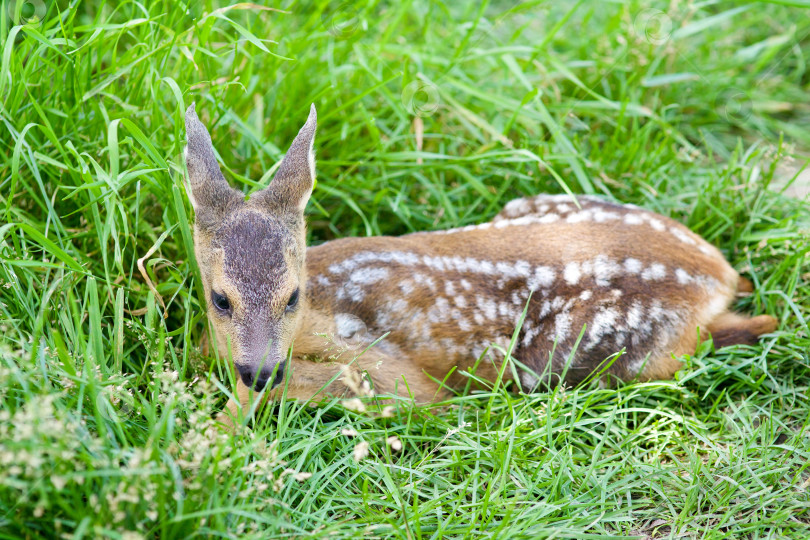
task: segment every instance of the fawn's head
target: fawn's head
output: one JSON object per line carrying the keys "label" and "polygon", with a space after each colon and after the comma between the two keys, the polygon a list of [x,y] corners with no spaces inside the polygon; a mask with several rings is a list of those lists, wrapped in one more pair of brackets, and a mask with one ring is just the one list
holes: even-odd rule
{"label": "fawn's head", "polygon": [[187,145],[185,151],[188,172],[189,196],[195,211],[194,239],[195,251],[208,303],[208,318],[213,327],[220,355],[231,356],[244,384],[259,390],[265,386],[275,370],[274,386],[282,380],[284,363],[304,301],[305,271],[305,224],[303,212],[312,191],[315,176],[313,145],[316,128],[316,112],[313,104],[308,118],[279,166],[269,187],[252,195],[247,202],[242,193],[230,187],[221,173],[208,132],[200,121],[192,104],[186,112]]}

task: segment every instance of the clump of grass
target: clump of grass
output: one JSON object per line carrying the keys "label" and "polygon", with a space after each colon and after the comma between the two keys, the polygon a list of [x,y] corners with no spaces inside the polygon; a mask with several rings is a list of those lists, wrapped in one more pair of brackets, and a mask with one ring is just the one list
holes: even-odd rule
{"label": "clump of grass", "polygon": [[[316,0],[275,10],[251,5],[33,2],[0,11],[0,212],[0,331],[0,528],[8,537],[105,536],[122,538],[179,536],[444,538],[449,537],[807,537],[810,505],[810,365],[807,204],[773,190],[783,164],[804,165],[809,145],[806,66],[810,18],[802,7],[765,4],[594,3],[495,5],[406,3],[340,5]],[[265,184],[312,102],[319,108],[318,182],[309,212],[311,243],[348,235],[395,234],[469,224],[489,219],[514,196],[544,192],[600,193],[673,216],[716,244],[758,287],[735,307],[780,318],[780,330],[754,346],[716,350],[706,341],[673,381],[632,383],[606,390],[592,384],[526,395],[499,388],[463,394],[434,409],[399,405],[378,415],[348,410],[336,401],[313,407],[287,402],[263,409],[250,427],[231,435],[215,430],[211,420],[231,392],[228,370],[203,358],[198,345],[206,329],[182,180],[183,111],[193,100],[208,123],[230,180],[247,192]],[[156,287],[158,301],[136,267],[146,254],[145,267]]]}

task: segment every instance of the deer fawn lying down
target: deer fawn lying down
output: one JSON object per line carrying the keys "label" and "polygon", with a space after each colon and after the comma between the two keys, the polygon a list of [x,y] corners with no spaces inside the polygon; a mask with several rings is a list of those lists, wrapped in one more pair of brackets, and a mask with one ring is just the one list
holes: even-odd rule
{"label": "deer fawn lying down", "polygon": [[[236,393],[244,406],[252,389],[261,390],[271,381],[273,395],[289,370],[287,397],[305,399],[345,394],[364,371],[377,394],[408,396],[425,403],[467,383],[463,371],[475,369],[476,376],[495,381],[504,358],[488,347],[495,343],[506,350],[525,307],[526,315],[511,355],[518,361],[517,381],[526,392],[543,383],[582,381],[614,353],[624,350],[605,373],[621,380],[670,378],[681,365],[676,356],[695,352],[698,329],[711,331],[716,346],[754,342],[759,335],[776,329],[776,319],[766,315],[749,318],[727,311],[737,289],[751,289],[715,248],[678,222],[642,209],[585,196],[545,195],[511,201],[492,222],[456,229],[394,237],[345,238],[306,248],[304,209],[312,192],[315,173],[313,145],[317,123],[314,106],[268,187],[246,198],[228,185],[220,171],[209,135],[191,104],[186,114],[188,181],[196,218],[194,233],[195,249],[208,302],[208,313],[220,354],[230,355],[241,378]],[[291,363],[285,361],[292,346]]]}

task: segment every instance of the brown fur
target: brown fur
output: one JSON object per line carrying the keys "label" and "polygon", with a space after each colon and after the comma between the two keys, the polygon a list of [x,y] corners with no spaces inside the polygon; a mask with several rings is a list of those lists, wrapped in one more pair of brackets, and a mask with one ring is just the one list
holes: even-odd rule
{"label": "brown fur", "polygon": [[744,277],[740,276],[738,281],[737,292],[739,294],[745,294],[752,293],[754,290],[753,282]]}
{"label": "brown fur", "polygon": [[[433,401],[467,385],[472,371],[479,380],[494,381],[503,369],[504,354],[524,308],[527,314],[510,354],[520,365],[503,373],[526,391],[564,379],[570,385],[585,380],[613,353],[625,351],[605,372],[617,380],[670,378],[680,367],[679,356],[694,353],[699,329],[709,329],[717,346],[754,342],[759,335],[776,329],[776,320],[766,315],[750,319],[727,310],[737,292],[752,289],[749,281],[739,276],[718,251],[680,223],[644,210],[590,197],[539,196],[510,202],[489,224],[441,233],[419,233],[400,237],[346,238],[306,249],[303,211],[314,181],[315,108],[283,160],[271,185],[246,201],[229,188],[219,172],[210,138],[191,107],[187,114],[189,186],[196,213],[195,244],[219,354],[229,355],[245,381],[262,386],[275,373],[288,375],[288,384],[267,391],[266,396],[306,400],[355,394],[364,376],[376,394],[407,397],[421,403]],[[228,404],[231,416],[251,398],[247,384],[238,382],[238,403]],[[214,293],[228,297],[229,309],[224,312],[213,305]],[[292,348],[291,367],[284,359]],[[291,307],[297,289],[300,293],[298,303]]]}

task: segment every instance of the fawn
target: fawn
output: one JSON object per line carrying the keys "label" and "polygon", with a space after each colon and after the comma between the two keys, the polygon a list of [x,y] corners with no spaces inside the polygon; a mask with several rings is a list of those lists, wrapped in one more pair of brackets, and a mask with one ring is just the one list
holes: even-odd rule
{"label": "fawn", "polygon": [[[695,351],[699,330],[709,330],[717,346],[754,342],[760,334],[775,330],[778,321],[767,315],[749,318],[728,311],[737,290],[751,291],[751,283],[738,275],[717,249],[678,222],[632,205],[621,205],[592,196],[544,195],[510,201],[492,222],[443,231],[415,233],[399,237],[345,238],[306,248],[304,210],[313,189],[315,170],[313,147],[317,123],[314,105],[267,188],[246,197],[228,185],[219,167],[211,141],[192,104],[186,113],[189,196],[195,211],[194,243],[219,354],[231,357],[238,373],[237,394],[241,406],[248,402],[251,390],[262,390],[271,382],[268,395],[279,394],[288,369],[287,397],[306,400],[356,391],[359,372],[370,378],[374,393],[409,397],[418,402],[430,402],[465,384],[468,370],[493,382],[500,374],[528,392],[542,384],[581,382],[616,352],[623,351],[601,375],[624,380],[670,378],[681,365],[677,357]],[[491,343],[506,349],[526,310],[512,353],[517,367],[500,372],[504,357]],[[234,415],[240,405],[232,401],[227,408]]]}

